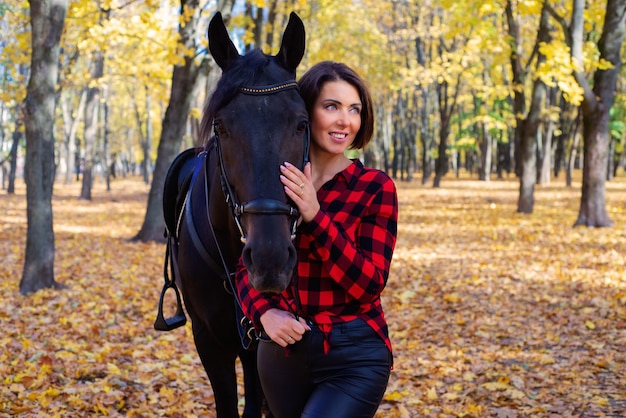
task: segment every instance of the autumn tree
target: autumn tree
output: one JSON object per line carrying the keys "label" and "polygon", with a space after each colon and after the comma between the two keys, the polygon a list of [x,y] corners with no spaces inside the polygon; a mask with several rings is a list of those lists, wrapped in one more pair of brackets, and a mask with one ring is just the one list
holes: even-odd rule
{"label": "autumn tree", "polygon": [[[583,149],[584,157],[582,191],[579,213],[575,225],[584,225],[594,227],[606,227],[612,224],[607,212],[605,199],[610,139],[609,130],[611,108],[614,102],[617,80],[621,66],[621,49],[624,37],[626,13],[626,0],[607,0],[603,24],[600,37],[597,42],[598,59],[591,62],[585,60],[584,45],[588,44],[585,33],[585,11],[586,4],[584,0],[573,0],[570,23],[546,1],[546,6],[549,12],[562,27],[566,42],[571,51],[573,74],[582,91]],[[591,72],[592,83],[587,77],[587,71]],[[591,3],[591,5],[597,7],[597,3]]]}
{"label": "autumn tree", "polygon": [[[23,154],[24,125],[22,106],[25,98],[31,57],[30,50],[30,20],[28,14],[28,4],[14,0],[10,1],[3,1],[0,5],[0,47],[2,51],[0,55],[0,105],[2,109],[0,119],[2,137],[4,141],[0,141],[0,147],[7,152],[4,156],[3,169],[9,167],[3,180],[3,185],[9,194],[14,194],[17,171],[17,157]],[[10,137],[10,147],[7,151],[6,144],[9,142]]]}
{"label": "autumn tree", "polygon": [[[206,55],[206,48],[201,48],[199,44],[199,26],[202,9],[198,0],[181,0],[180,6],[179,37],[179,50],[182,57],[181,63],[174,66],[172,76],[170,98],[162,125],[162,131],[157,150],[157,156],[144,221],[140,230],[133,239],[143,241],[162,241],[165,224],[162,207],[163,191],[163,186],[169,165],[180,150],[183,135],[185,130],[192,101],[210,69],[211,62],[207,55],[199,59],[196,55],[200,51]],[[227,1],[221,4],[222,12],[227,22],[234,2]]]}
{"label": "autumn tree", "polygon": [[59,286],[54,277],[54,241],[52,203],[52,194],[55,168],[53,130],[55,106],[55,88],[57,83],[60,42],[68,4],[67,0],[29,0],[30,9],[32,38],[31,72],[27,88],[27,94],[23,108],[27,141],[25,174],[27,187],[27,218],[28,222],[24,268],[19,288],[21,293],[26,294],[43,288]]}
{"label": "autumn tree", "polygon": [[594,227],[606,227],[612,224],[606,209],[606,181],[608,164],[610,111],[614,101],[617,79],[621,66],[621,49],[624,37],[626,14],[626,0],[608,0],[602,34],[597,44],[601,61],[605,61],[610,65],[594,70],[592,87],[588,81],[582,66],[583,62],[582,47],[584,41],[583,34],[584,21],[583,16],[585,0],[574,0],[571,28],[572,56],[577,67],[574,76],[584,90],[584,99],[582,105],[583,120],[584,158],[582,192],[579,214],[575,225],[584,225]]}
{"label": "autumn tree", "polygon": [[[547,95],[547,84],[538,76],[533,83],[528,114],[523,118],[518,118],[520,136],[519,143],[520,183],[520,188],[517,206],[517,211],[523,213],[532,213],[534,206],[534,188],[537,181],[537,168],[538,138],[540,134],[543,114],[543,110]],[[544,5],[541,12],[540,23],[537,38],[537,50],[540,43],[550,43],[550,36],[549,15]],[[546,60],[545,54],[539,53],[536,64],[539,68]],[[520,64],[514,63],[514,70]],[[510,28],[515,27],[511,24]]]}

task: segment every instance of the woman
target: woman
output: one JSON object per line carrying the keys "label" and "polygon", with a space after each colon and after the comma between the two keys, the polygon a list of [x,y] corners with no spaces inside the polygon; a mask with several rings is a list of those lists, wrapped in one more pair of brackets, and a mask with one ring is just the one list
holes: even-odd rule
{"label": "woman", "polygon": [[298,266],[292,285],[280,295],[259,293],[250,286],[245,268],[240,262],[237,272],[238,289],[244,311],[261,333],[258,354],[259,375],[271,411],[277,418],[312,417],[373,417],[384,395],[392,365],[391,345],[380,298],[388,277],[397,232],[397,197],[394,182],[382,171],[365,168],[360,161],[346,158],[344,151],[365,147],[373,135],[374,120],[371,96],[363,80],[345,64],[321,61],[306,72],[298,83],[310,116],[311,130],[310,163],[301,171],[287,161],[280,168],[280,177],[286,193],[298,207],[302,218],[295,243],[298,253]]}

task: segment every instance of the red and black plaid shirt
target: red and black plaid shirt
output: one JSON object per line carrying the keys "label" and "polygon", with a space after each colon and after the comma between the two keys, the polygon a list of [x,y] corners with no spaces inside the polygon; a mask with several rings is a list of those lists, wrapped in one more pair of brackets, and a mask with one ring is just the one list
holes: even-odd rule
{"label": "red and black plaid shirt", "polygon": [[[297,283],[284,291],[282,295],[260,293],[249,285],[247,271],[240,261],[236,274],[238,289],[244,312],[257,327],[261,327],[260,316],[272,307],[294,312],[318,325],[327,336],[325,350],[329,350],[328,337],[333,324],[361,318],[375,330],[391,351],[391,344],[380,298],[387,281],[397,233],[398,204],[395,183],[382,171],[365,168],[359,160],[354,160],[352,164],[325,184],[317,193],[321,209],[311,221],[300,225],[295,243],[298,252]],[[293,294],[297,288],[299,299],[299,308]]]}

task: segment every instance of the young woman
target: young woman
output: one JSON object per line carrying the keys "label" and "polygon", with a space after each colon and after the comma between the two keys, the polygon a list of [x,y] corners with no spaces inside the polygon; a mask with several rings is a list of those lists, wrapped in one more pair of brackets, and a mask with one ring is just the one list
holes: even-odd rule
{"label": "young woman", "polygon": [[384,395],[392,365],[391,345],[380,297],[387,281],[396,238],[398,209],[395,184],[384,172],[364,167],[360,161],[346,158],[345,150],[364,148],[373,136],[374,120],[371,96],[364,81],[350,68],[341,63],[321,62],[306,72],[298,83],[310,116],[311,130],[310,163],[301,171],[287,161],[280,167],[281,179],[287,194],[297,206],[302,217],[295,243],[298,253],[297,272],[290,287],[282,295],[258,293],[249,285],[246,271],[241,262],[237,272],[238,289],[245,313],[261,333],[257,356],[261,381],[271,411],[277,418],[314,417],[373,417]]}

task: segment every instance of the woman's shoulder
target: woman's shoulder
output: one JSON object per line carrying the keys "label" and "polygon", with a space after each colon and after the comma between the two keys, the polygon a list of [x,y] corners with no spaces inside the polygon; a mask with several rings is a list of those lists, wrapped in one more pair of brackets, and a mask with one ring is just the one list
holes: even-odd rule
{"label": "woman's shoulder", "polygon": [[382,185],[386,185],[389,187],[395,187],[394,181],[385,171],[378,169],[370,167],[366,167],[359,159],[355,159],[353,164],[355,171],[354,175],[360,179],[358,180],[372,182]]}

